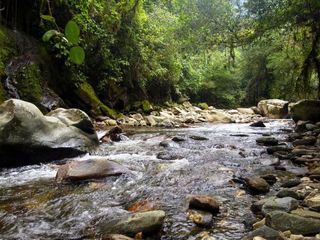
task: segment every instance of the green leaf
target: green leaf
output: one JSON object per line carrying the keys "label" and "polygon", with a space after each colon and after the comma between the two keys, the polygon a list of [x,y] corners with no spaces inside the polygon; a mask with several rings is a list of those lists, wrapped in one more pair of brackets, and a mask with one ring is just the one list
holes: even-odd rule
{"label": "green leaf", "polygon": [[65,35],[69,42],[73,43],[74,44],[78,44],[79,40],[80,33],[80,29],[76,23],[77,22],[71,21],[68,22],[65,28]]}
{"label": "green leaf", "polygon": [[50,31],[45,32],[43,36],[42,35],[42,40],[45,42],[49,41],[52,37],[59,34],[59,32],[55,30],[48,30]]}
{"label": "green leaf", "polygon": [[70,50],[69,57],[70,55],[70,60],[74,63],[79,65],[83,63],[85,58],[85,53],[83,49],[84,48],[82,48],[78,46],[74,47],[73,46]]}
{"label": "green leaf", "polygon": [[54,22],[55,22],[55,18],[53,16],[49,15],[41,15],[40,17],[45,20],[47,21]]}

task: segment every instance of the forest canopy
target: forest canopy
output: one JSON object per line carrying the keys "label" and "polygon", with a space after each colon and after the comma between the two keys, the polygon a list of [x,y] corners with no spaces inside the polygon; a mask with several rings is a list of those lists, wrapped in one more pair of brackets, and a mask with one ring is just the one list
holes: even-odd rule
{"label": "forest canopy", "polygon": [[[41,0],[2,0],[1,5],[1,25],[14,30],[18,30],[34,37],[45,47],[59,73],[57,75],[62,95],[67,95],[71,88],[95,92],[94,104],[103,104],[112,108],[126,110],[132,109],[135,102],[148,100],[156,105],[171,101],[180,102],[189,99],[192,103],[203,102],[219,107],[232,107],[256,104],[259,100],[269,98],[279,98],[293,101],[304,98],[319,99],[320,95],[320,2],[316,0],[148,0],[61,0],[57,1]],[[64,35],[66,26],[71,19],[79,28],[79,38],[74,42],[67,41]],[[77,64],[72,60],[73,48],[83,52]],[[52,34],[45,43],[40,39],[49,31],[55,31],[62,34]]]}

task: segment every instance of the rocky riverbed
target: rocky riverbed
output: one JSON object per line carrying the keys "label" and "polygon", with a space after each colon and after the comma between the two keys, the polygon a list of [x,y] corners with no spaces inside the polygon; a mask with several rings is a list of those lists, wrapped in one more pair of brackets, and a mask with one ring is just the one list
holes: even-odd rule
{"label": "rocky riverbed", "polygon": [[[125,123],[138,115],[124,117],[122,128],[117,127],[107,132],[108,118],[94,124],[99,129],[98,135],[104,142],[86,155],[39,165],[32,165],[7,169],[2,168],[0,172],[0,239],[191,239],[319,239],[320,225],[319,188],[319,141],[320,123],[301,121],[296,124],[291,120],[271,120],[252,113],[253,109],[241,109],[228,111],[217,110],[230,118],[232,123],[199,123],[202,115],[216,110],[199,110],[191,106],[181,106],[164,110],[173,124],[160,127],[141,126],[145,118],[138,120],[140,128]],[[190,113],[186,109],[198,112],[192,125],[185,115]],[[86,127],[87,125],[73,123],[62,127]],[[149,116],[164,117],[162,112]],[[184,111],[174,113],[177,108]]]}

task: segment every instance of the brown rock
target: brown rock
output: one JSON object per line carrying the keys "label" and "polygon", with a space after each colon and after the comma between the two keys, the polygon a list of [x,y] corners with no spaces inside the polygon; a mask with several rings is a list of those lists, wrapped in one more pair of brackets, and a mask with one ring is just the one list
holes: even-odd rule
{"label": "brown rock", "polygon": [[218,213],[219,211],[220,205],[218,201],[214,198],[209,196],[203,195],[194,195],[190,197],[189,204],[189,208],[191,209],[195,209],[207,211],[213,213]]}
{"label": "brown rock", "polygon": [[247,186],[249,190],[253,191],[255,193],[265,193],[269,192],[270,188],[270,186],[267,181],[262,178],[258,177],[251,177],[253,178],[249,178],[245,179],[246,183]]}

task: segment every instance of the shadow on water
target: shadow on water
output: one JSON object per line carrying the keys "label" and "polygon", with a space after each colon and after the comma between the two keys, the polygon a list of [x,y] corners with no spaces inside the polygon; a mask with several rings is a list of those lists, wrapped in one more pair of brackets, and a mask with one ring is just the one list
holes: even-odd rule
{"label": "shadow on water", "polygon": [[[96,155],[105,156],[126,166],[132,171],[128,174],[75,185],[68,184],[59,186],[54,183],[55,167],[49,164],[38,166],[30,166],[0,171],[0,234],[3,239],[74,239],[81,238],[84,229],[96,218],[100,216],[106,216],[111,219],[125,213],[128,206],[138,200],[145,199],[157,203],[158,208],[164,210],[167,214],[161,239],[195,239],[195,235],[205,230],[217,239],[241,239],[247,230],[245,220],[250,220],[251,216],[249,208],[254,197],[244,193],[240,186],[229,181],[235,176],[248,176],[260,171],[267,171],[271,168],[265,162],[272,161],[272,156],[266,155],[263,147],[256,145],[255,139],[264,134],[270,134],[280,139],[285,138],[282,129],[291,127],[289,121],[270,121],[265,128],[252,128],[244,124],[204,124],[184,129],[153,129],[149,128],[127,129],[129,140],[122,142],[102,145]],[[215,196],[223,204],[220,212],[215,218],[211,227],[204,229],[198,227],[186,218],[187,198],[191,194],[205,194]],[[185,139],[185,141],[177,142],[170,141],[175,135]],[[194,140],[189,136],[200,136],[209,140]],[[166,158],[175,160],[163,160],[156,157],[160,155],[170,156]],[[167,141],[167,145],[159,146],[162,141]]]}

